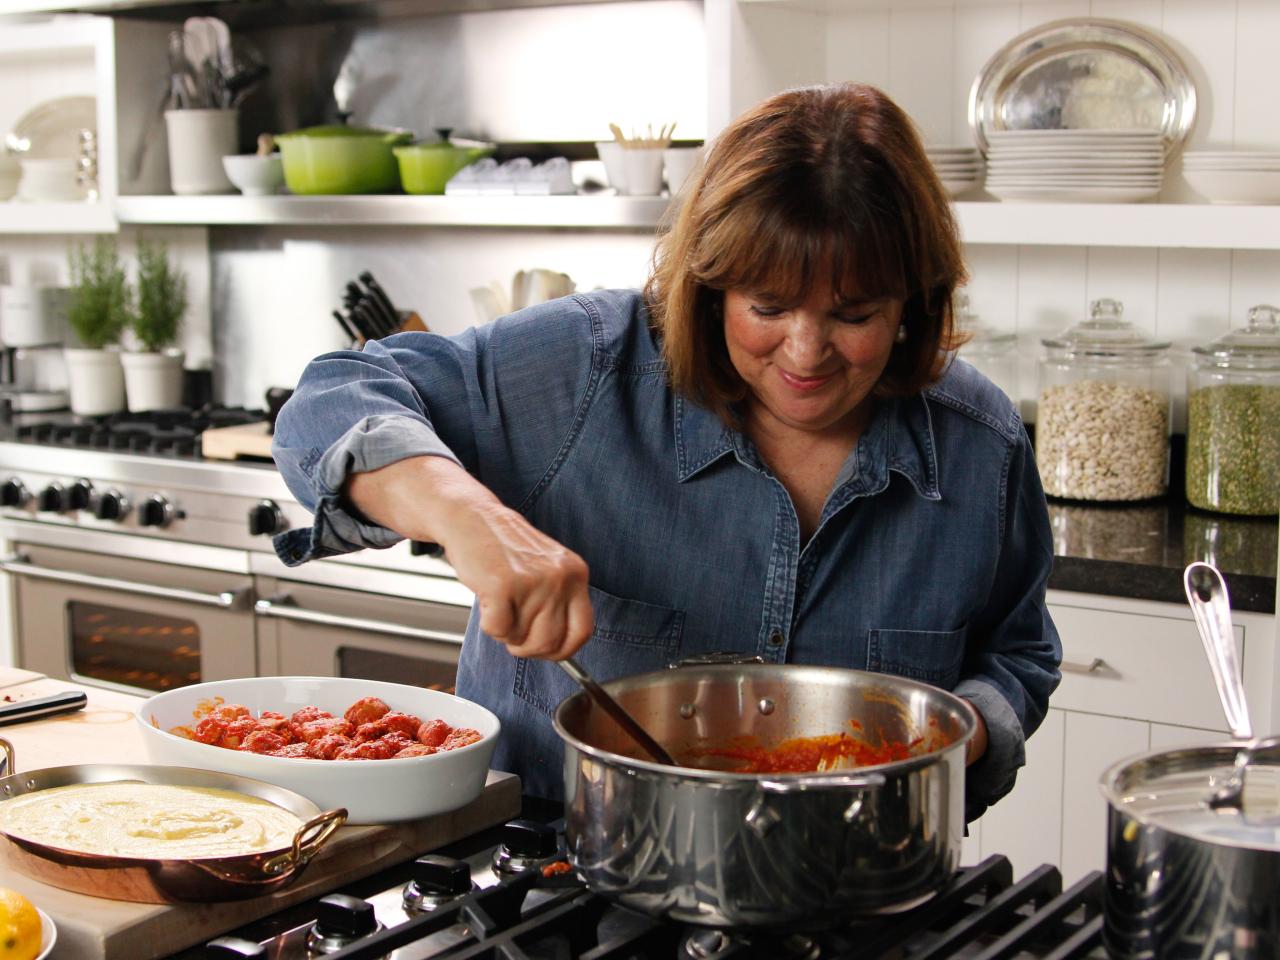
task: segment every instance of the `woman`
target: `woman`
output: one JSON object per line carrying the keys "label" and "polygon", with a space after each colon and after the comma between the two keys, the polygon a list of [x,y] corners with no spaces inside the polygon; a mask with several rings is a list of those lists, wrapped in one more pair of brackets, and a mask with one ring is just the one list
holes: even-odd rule
{"label": "woman", "polygon": [[654,669],[690,655],[734,649],[777,662],[835,665],[896,673],[952,689],[975,706],[980,728],[969,754],[968,817],[1008,791],[1058,678],[1060,647],[1043,597],[1052,555],[1046,508],[1027,437],[1010,401],[966,363],[946,364],[955,340],[950,303],[964,270],[949,205],[905,113],[873,87],[843,85],[782,92],[725,129],[679,201],[677,219],[659,239],[646,291],[595,292],[534,307],[453,338],[409,333],[315,359],[277,421],[274,457],[292,490],[316,515],[314,527],[279,537],[277,548],[288,563],[411,538],[441,543],[459,577],[477,596],[460,661],[457,692],[496,711],[505,727],[494,765],[521,774],[526,792],[555,798],[561,791],[561,750],[548,716],[573,685],[550,660],[572,655],[601,680]]}

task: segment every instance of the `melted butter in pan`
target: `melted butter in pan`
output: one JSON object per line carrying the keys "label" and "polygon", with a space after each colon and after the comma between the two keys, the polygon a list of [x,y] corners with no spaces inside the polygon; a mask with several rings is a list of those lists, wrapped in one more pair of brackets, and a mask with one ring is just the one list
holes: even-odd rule
{"label": "melted butter in pan", "polygon": [[11,836],[62,849],[93,854],[154,859],[185,859],[236,856],[286,848],[303,822],[294,814],[265,800],[223,789],[125,782],[65,786],[38,791],[0,803],[0,831]]}

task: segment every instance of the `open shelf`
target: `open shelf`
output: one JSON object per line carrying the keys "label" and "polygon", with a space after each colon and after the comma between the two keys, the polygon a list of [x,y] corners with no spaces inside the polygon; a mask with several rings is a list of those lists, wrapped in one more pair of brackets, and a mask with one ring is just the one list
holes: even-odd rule
{"label": "open shelf", "polygon": [[[556,228],[650,230],[657,226],[670,200],[664,197],[631,197],[601,194],[584,196],[523,197],[417,196],[398,195],[298,197],[190,196],[117,197],[115,210],[121,224],[422,226]],[[955,205],[964,241],[979,244],[1256,249],[1280,249],[1280,205],[1002,203],[960,201]]]}
{"label": "open shelf", "polygon": [[76,234],[113,233],[118,231],[118,223],[108,202],[35,202],[7,201],[0,203],[0,234]]}
{"label": "open shelf", "polygon": [[669,201],[664,197],[621,197],[611,194],[579,196],[420,196],[394,195],[338,196],[125,196],[116,199],[116,214],[121,223],[134,224],[269,225],[345,225],[564,228],[647,230],[656,226]]}

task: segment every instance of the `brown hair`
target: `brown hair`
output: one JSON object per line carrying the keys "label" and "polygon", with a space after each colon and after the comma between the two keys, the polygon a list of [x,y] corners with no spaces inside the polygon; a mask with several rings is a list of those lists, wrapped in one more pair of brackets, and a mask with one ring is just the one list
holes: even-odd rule
{"label": "brown hair", "polygon": [[771,294],[789,302],[802,299],[817,270],[830,267],[832,288],[838,300],[889,296],[905,300],[902,320],[908,339],[895,347],[875,392],[882,396],[914,395],[942,375],[949,351],[960,344],[953,323],[952,294],[965,277],[956,225],[946,196],[908,116],[880,90],[856,83],[794,89],[772,96],[736,120],[709,147],[705,163],[690,177],[671,219],[660,231],[645,294],[653,325],[660,335],[674,387],[733,423],[733,408],[748,392],[729,359],[723,332],[723,292],[732,288]]}

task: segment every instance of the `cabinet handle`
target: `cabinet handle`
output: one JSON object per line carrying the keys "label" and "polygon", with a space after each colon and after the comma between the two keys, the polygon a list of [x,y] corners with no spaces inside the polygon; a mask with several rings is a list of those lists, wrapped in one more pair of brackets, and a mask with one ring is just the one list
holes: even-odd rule
{"label": "cabinet handle", "polygon": [[1063,660],[1060,665],[1060,670],[1064,672],[1082,674],[1086,675],[1107,672],[1116,673],[1104,659],[1095,657],[1088,664]]}
{"label": "cabinet handle", "polygon": [[463,644],[463,635],[408,626],[384,621],[331,614],[298,607],[286,596],[269,599],[260,599],[254,605],[254,612],[259,615],[360,631],[381,633],[410,639],[435,641],[459,645]]}
{"label": "cabinet handle", "polygon": [[29,563],[24,555],[0,559],[0,570],[17,575],[133,594],[227,609],[236,609],[244,606],[250,589],[246,587],[213,594],[145,584],[124,580],[43,567]]}

